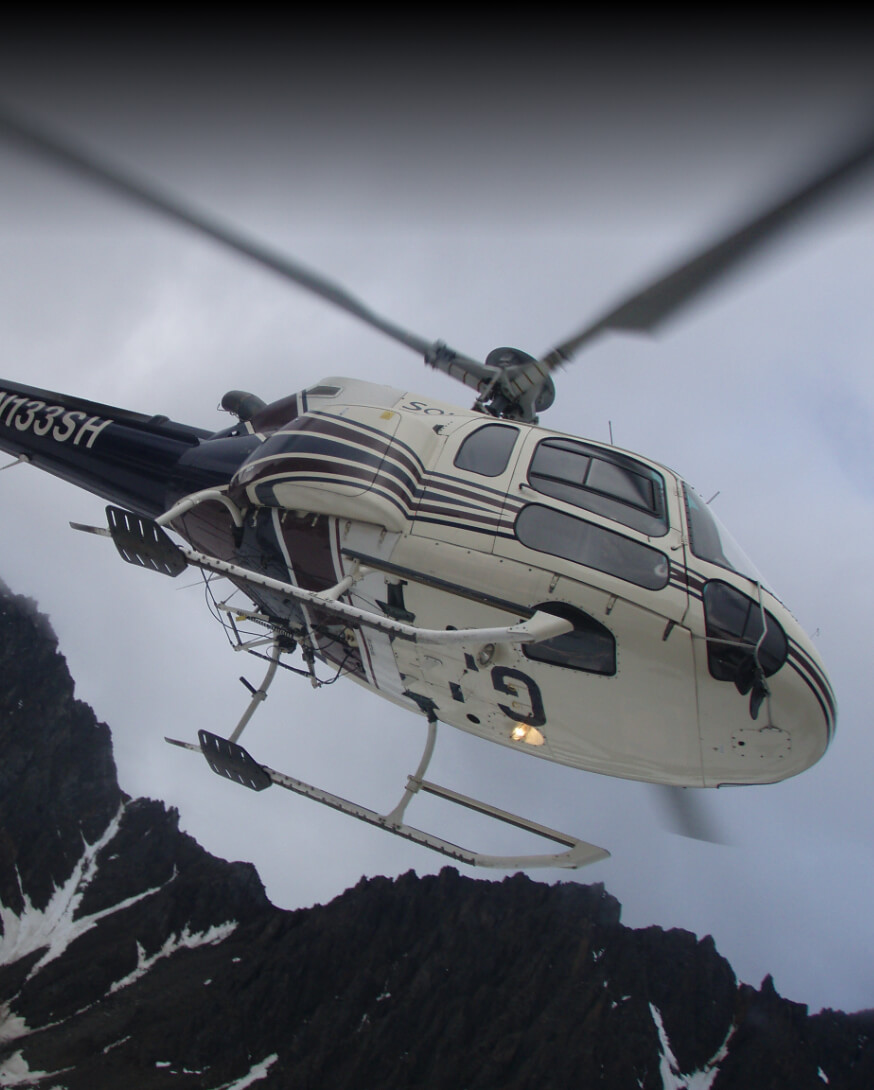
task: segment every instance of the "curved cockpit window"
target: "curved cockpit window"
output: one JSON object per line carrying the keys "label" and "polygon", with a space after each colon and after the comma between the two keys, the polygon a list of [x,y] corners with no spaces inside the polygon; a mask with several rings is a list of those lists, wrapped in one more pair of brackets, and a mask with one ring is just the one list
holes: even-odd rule
{"label": "curved cockpit window", "polygon": [[566,603],[549,603],[537,606],[538,610],[570,620],[574,626],[572,631],[545,641],[523,645],[523,653],[529,659],[600,675],[613,676],[616,672],[616,642],[612,632],[593,617]]}
{"label": "curved cockpit window", "polygon": [[622,454],[568,439],[554,438],[539,442],[530,466],[528,480],[537,491],[618,522],[649,536],[663,536],[668,530],[664,481],[661,475],[641,462]]}
{"label": "curved cockpit window", "polygon": [[742,575],[760,584],[764,581],[755,566],[693,488],[684,482],[683,487],[689,530],[689,540],[692,553],[699,558]]}
{"label": "curved cockpit window", "polygon": [[458,468],[490,477],[497,477],[506,470],[519,433],[517,428],[499,424],[486,424],[476,430],[463,440],[453,464]]}
{"label": "curved cockpit window", "polygon": [[745,679],[755,671],[756,665],[760,666],[764,676],[771,676],[782,667],[788,657],[788,643],[784,632],[777,620],[756,601],[730,585],[719,580],[711,580],[705,584],[703,593],[709,668],[711,675],[718,680],[734,681],[742,692]]}
{"label": "curved cockpit window", "polygon": [[622,579],[648,589],[659,590],[667,585],[670,569],[667,557],[656,549],[618,533],[551,508],[537,504],[528,504],[518,515],[515,526],[516,535],[521,543],[532,549],[561,557]]}

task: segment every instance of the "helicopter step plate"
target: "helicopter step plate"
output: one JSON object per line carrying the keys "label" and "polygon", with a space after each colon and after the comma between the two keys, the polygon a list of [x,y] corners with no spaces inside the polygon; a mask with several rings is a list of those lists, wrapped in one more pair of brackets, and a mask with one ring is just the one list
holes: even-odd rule
{"label": "helicopter step plate", "polygon": [[504,869],[527,869],[547,867],[574,869],[609,857],[609,851],[498,808],[427,781],[419,780],[418,787],[425,791],[561,845],[566,850],[552,853],[510,856],[497,856],[468,849],[337,795],[257,763],[243,747],[205,731],[199,731],[200,745],[169,738],[164,740],[185,749],[203,753],[213,771],[226,778],[256,790],[275,784],[296,793],[468,865]]}
{"label": "helicopter step plate", "polygon": [[187,566],[187,559],[179,548],[155,521],[114,506],[107,506],[106,511],[110,535],[124,561],[173,577],[178,576]]}
{"label": "helicopter step plate", "polygon": [[263,790],[271,785],[272,780],[262,766],[258,764],[244,748],[236,743],[201,729],[198,733],[200,748],[212,770],[223,777],[257,791]]}

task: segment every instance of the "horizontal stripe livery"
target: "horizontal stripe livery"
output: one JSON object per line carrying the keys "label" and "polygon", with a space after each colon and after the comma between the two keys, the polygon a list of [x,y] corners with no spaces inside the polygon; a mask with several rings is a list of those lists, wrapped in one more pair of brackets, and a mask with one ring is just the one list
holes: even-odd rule
{"label": "horizontal stripe livery", "polygon": [[374,491],[399,510],[406,520],[445,524],[479,533],[512,537],[514,520],[524,501],[507,497],[504,492],[473,482],[460,482],[457,478],[427,470],[415,451],[408,445],[365,424],[319,412],[301,420],[301,426],[277,434],[269,441],[273,449],[251,460],[245,485],[265,505],[274,506],[274,489],[280,484],[345,486],[351,489]]}

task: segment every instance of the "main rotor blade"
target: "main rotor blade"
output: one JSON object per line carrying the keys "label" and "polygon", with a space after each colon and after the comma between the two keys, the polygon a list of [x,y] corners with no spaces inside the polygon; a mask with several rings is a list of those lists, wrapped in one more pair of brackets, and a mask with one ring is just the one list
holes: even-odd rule
{"label": "main rotor blade", "polygon": [[604,331],[650,332],[684,306],[690,303],[794,223],[813,205],[827,196],[874,159],[874,134],[869,134],[867,138],[819,174],[728,234],[688,258],[624,300],[529,367],[531,381],[540,381],[540,375],[564,364],[588,342]]}
{"label": "main rotor blade", "polygon": [[132,201],[186,226],[267,268],[358,318],[372,327],[423,355],[429,363],[437,359],[481,370],[475,381],[482,382],[492,375],[480,364],[456,353],[439,342],[428,341],[379,315],[335,282],[254,240],[154,185],[136,177],[36,123],[18,117],[0,105],[0,133],[39,155]]}

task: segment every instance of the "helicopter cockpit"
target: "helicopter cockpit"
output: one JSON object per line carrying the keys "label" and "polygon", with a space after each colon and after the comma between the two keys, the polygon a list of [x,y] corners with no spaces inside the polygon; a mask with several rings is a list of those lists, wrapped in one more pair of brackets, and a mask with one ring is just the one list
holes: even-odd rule
{"label": "helicopter cockpit", "polygon": [[756,583],[767,585],[758,569],[710,507],[687,482],[683,481],[682,485],[689,531],[690,549],[694,556],[742,575]]}

